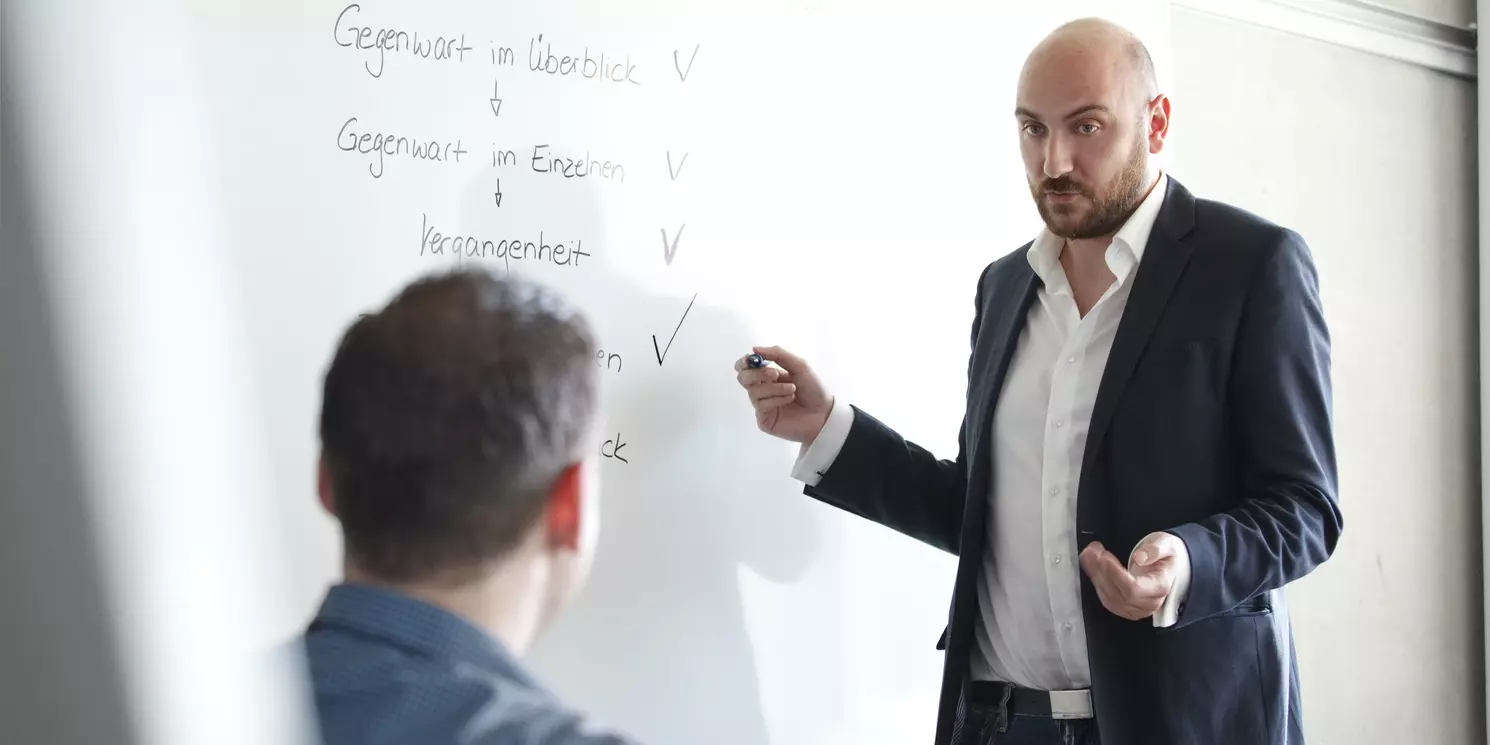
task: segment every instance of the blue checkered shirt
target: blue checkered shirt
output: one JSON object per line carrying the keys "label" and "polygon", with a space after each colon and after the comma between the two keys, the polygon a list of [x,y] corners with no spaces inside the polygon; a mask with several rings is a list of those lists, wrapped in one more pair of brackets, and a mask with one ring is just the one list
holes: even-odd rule
{"label": "blue checkered shirt", "polygon": [[330,589],[316,617],[302,639],[324,745],[634,745],[621,737],[589,728],[582,716],[567,708],[541,686],[497,640],[460,618],[430,604],[390,590],[341,583]]}

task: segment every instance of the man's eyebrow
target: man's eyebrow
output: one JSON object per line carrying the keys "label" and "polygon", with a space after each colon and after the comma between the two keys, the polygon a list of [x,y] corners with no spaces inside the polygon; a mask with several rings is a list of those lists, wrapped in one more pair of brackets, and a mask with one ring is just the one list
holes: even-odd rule
{"label": "man's eyebrow", "polygon": [[[1094,113],[1111,113],[1109,108],[1100,104],[1089,104],[1078,108],[1065,116],[1064,118],[1068,120],[1087,114]],[[1030,110],[1023,107],[1017,107],[1015,111],[1016,116],[1040,121],[1040,117]]]}
{"label": "man's eyebrow", "polygon": [[1107,106],[1099,104],[1090,104],[1081,107],[1068,114],[1065,118],[1069,120],[1086,114],[1095,113],[1111,113]]}

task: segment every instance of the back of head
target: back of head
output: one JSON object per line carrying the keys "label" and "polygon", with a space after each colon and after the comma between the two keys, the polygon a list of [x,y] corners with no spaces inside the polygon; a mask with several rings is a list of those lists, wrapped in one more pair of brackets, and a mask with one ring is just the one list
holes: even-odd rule
{"label": "back of head", "polygon": [[594,337],[584,316],[555,293],[528,282],[477,268],[426,277],[407,287],[380,311],[362,316],[345,333],[326,376],[320,426],[323,454],[323,489],[343,529],[347,562],[361,573],[385,582],[459,584],[481,576],[521,547],[550,506],[556,481],[573,472],[589,451],[599,403]]}

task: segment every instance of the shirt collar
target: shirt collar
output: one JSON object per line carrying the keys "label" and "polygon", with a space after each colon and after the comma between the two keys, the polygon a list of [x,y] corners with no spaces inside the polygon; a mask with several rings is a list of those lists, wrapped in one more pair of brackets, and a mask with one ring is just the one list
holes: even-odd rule
{"label": "shirt collar", "polygon": [[[1106,253],[1106,261],[1120,283],[1141,260],[1167,192],[1168,176],[1161,172],[1156,184],[1116,233]],[[1029,263],[1043,283],[1048,286],[1064,284],[1064,272],[1060,270],[1059,258],[1065,244],[1065,240],[1050,232],[1048,228],[1042,228],[1027,253]]]}
{"label": "shirt collar", "polygon": [[310,629],[332,627],[353,631],[420,654],[460,664],[472,664],[533,689],[542,690],[536,680],[529,675],[521,663],[499,640],[462,618],[434,605],[391,589],[347,583],[331,586]]}

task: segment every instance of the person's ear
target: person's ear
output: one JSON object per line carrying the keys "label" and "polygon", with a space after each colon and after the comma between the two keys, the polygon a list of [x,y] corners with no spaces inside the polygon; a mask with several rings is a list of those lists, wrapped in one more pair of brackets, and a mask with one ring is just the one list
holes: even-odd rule
{"label": "person's ear", "polygon": [[334,492],[328,466],[323,452],[317,463],[317,491],[320,504],[333,518],[336,514]]}
{"label": "person's ear", "polygon": [[1162,151],[1169,131],[1171,106],[1169,98],[1163,94],[1159,94],[1149,102],[1148,113],[1146,120],[1148,131],[1148,141],[1149,149],[1152,154],[1157,154]]}
{"label": "person's ear", "polygon": [[546,514],[546,529],[548,546],[573,551],[578,551],[580,547],[583,519],[583,464],[576,463],[565,469],[554,483],[549,498],[549,505]]}

